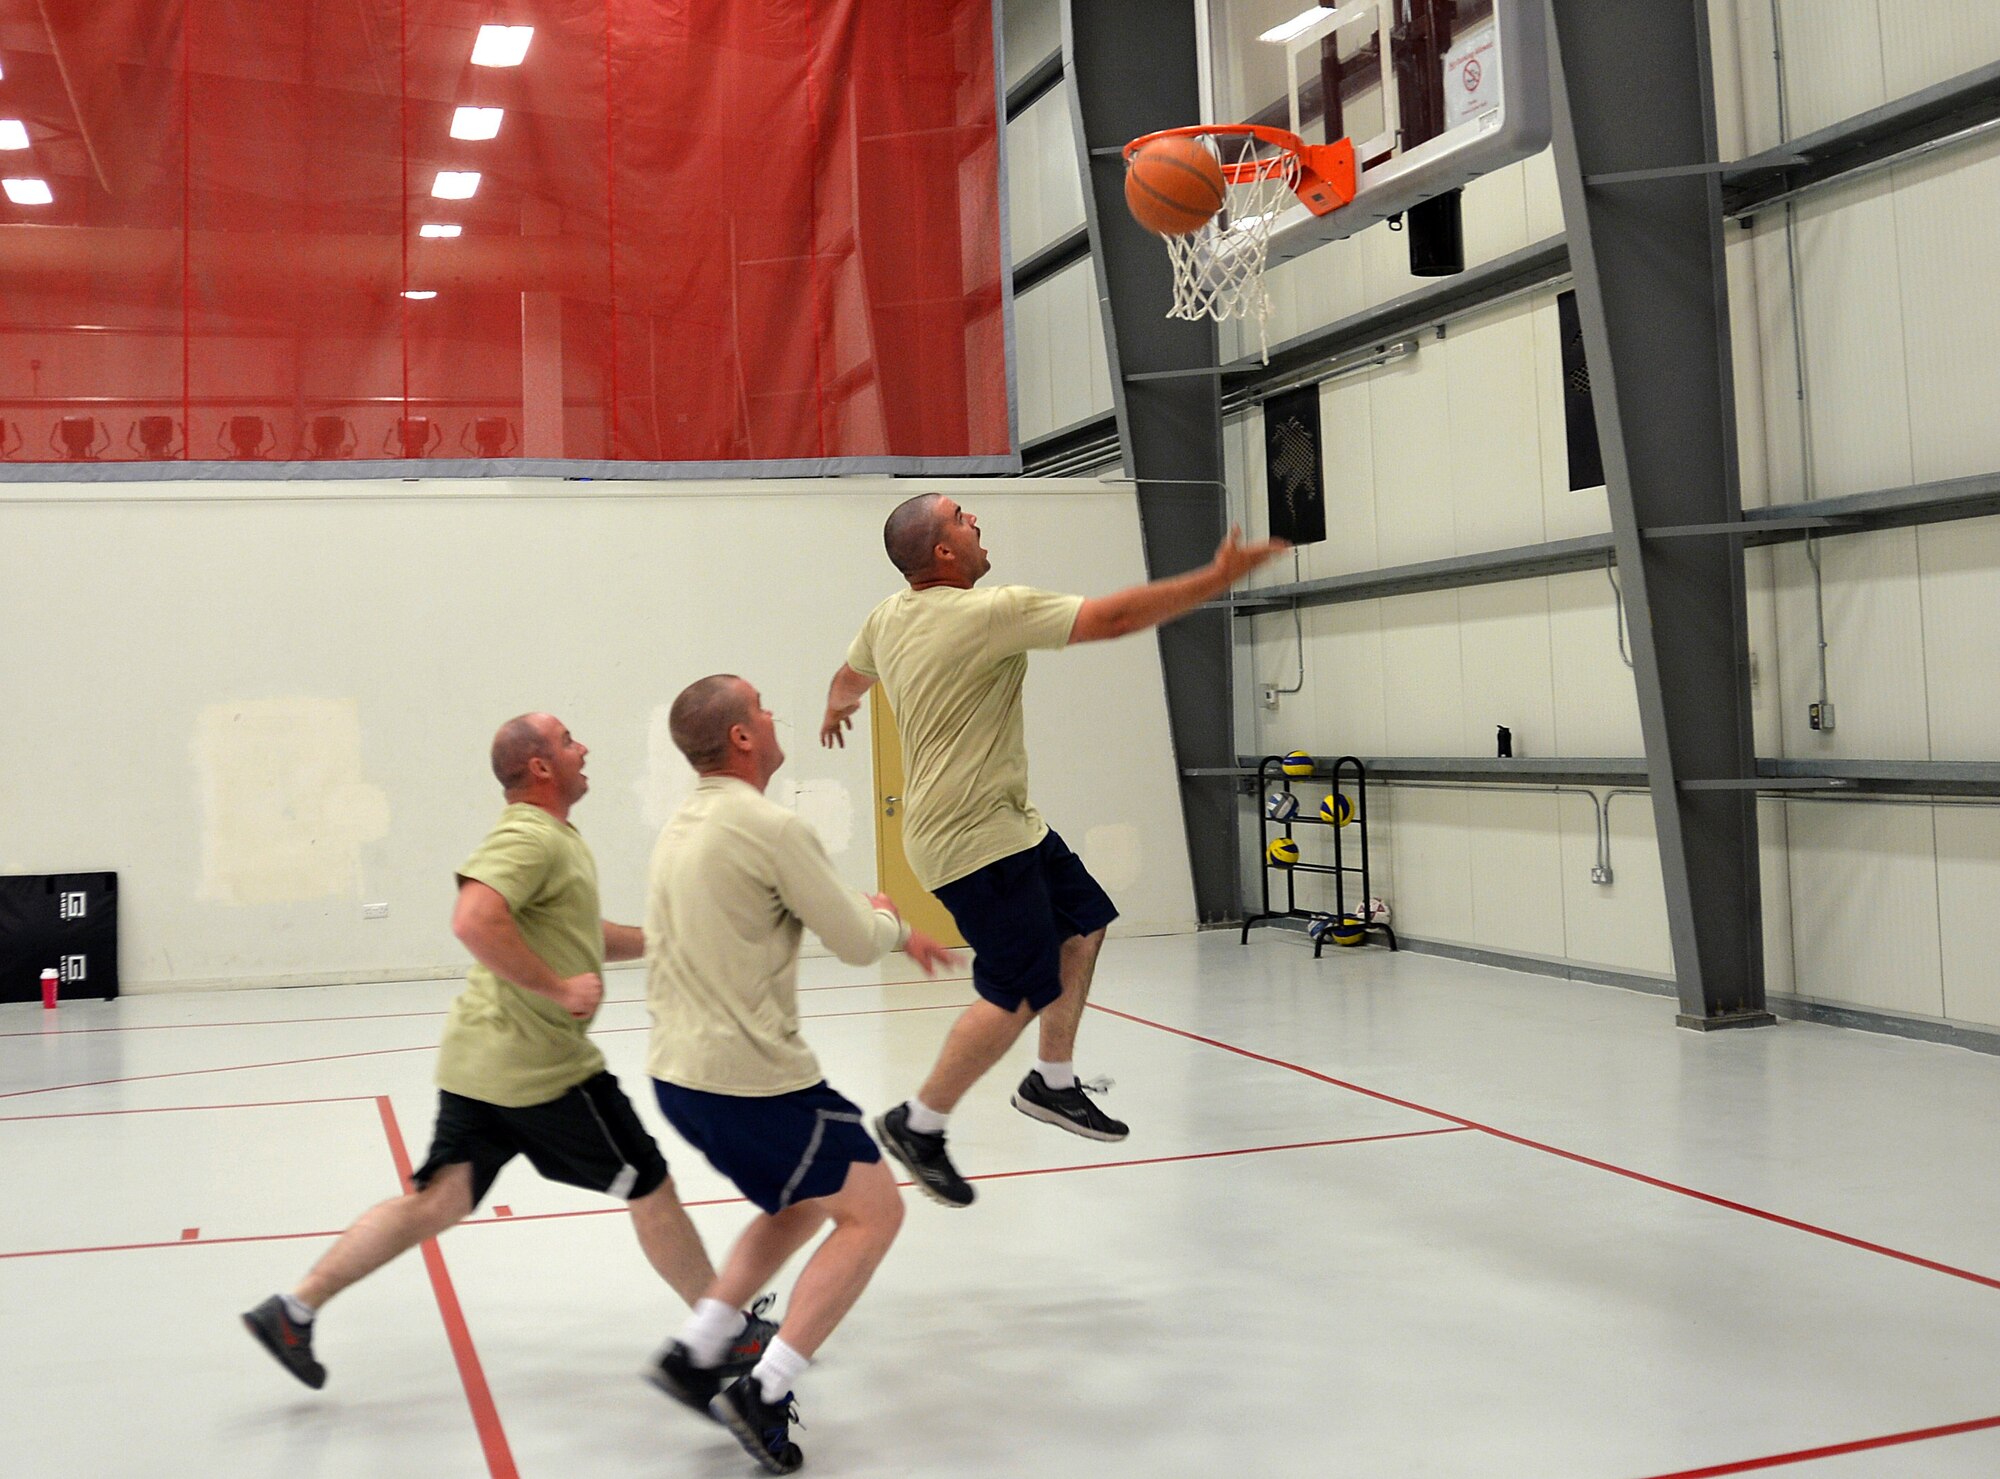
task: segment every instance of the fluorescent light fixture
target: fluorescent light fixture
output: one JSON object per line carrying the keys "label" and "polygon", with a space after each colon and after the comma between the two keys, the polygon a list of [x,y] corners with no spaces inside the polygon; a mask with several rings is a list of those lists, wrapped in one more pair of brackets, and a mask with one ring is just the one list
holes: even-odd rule
{"label": "fluorescent light fixture", "polygon": [[1286,43],[1334,13],[1331,7],[1315,5],[1286,21],[1259,34],[1257,39],[1262,42],[1281,44]]}
{"label": "fluorescent light fixture", "polygon": [[436,298],[437,293],[433,290],[406,290],[400,295],[405,299],[422,301]]}
{"label": "fluorescent light fixture", "polygon": [[493,67],[512,67],[522,63],[534,32],[532,26],[508,26],[489,24],[480,26],[470,60],[475,65]]}
{"label": "fluorescent light fixture", "polygon": [[48,184],[40,178],[8,178],[0,181],[0,188],[12,203],[23,205],[46,205],[53,203],[53,194]]}
{"label": "fluorescent light fixture", "polygon": [[419,236],[425,238],[446,239],[459,237],[463,227],[457,224],[425,223],[420,226]]}
{"label": "fluorescent light fixture", "polygon": [[23,150],[30,147],[30,140],[23,122],[15,119],[0,119],[0,150]]}
{"label": "fluorescent light fixture", "polygon": [[438,171],[431,192],[437,198],[459,200],[472,198],[478,188],[481,177],[479,172]]}
{"label": "fluorescent light fixture", "polygon": [[498,133],[504,113],[504,109],[460,106],[455,111],[449,132],[451,137],[463,140],[485,140],[494,138]]}

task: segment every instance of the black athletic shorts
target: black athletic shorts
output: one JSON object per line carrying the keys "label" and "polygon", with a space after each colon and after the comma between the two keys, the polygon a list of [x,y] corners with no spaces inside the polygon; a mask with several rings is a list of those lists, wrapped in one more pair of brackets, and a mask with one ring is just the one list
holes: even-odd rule
{"label": "black athletic shorts", "polygon": [[472,1170],[474,1207],[484,1199],[501,1169],[517,1154],[525,1155],[545,1178],[630,1201],[648,1195],[667,1179],[667,1164],[611,1073],[601,1072],[553,1101],[526,1107],[508,1108],[440,1090],[437,1123],[428,1157],[412,1178],[419,1189],[447,1165],[468,1163]]}
{"label": "black athletic shorts", "polygon": [[1061,996],[1060,947],[1066,938],[1094,933],[1118,918],[1114,904],[1061,837],[1051,828],[1037,846],[1003,858],[934,890],[974,952],[973,983],[976,993],[1009,1013],[1024,1004],[1037,1013]]}

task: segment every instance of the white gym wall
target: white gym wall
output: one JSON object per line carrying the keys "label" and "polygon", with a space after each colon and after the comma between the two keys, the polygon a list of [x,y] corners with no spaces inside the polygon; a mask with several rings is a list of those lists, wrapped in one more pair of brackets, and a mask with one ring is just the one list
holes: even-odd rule
{"label": "white gym wall", "polygon": [[[6,687],[14,720],[0,741],[0,872],[119,871],[122,972],[127,989],[398,979],[462,971],[464,955],[448,931],[453,872],[502,805],[484,758],[494,728],[517,711],[553,710],[590,749],[591,792],[574,816],[597,856],[606,913],[636,921],[653,835],[693,778],[666,735],[665,710],[682,685],[713,671],[737,671],[757,684],[780,719],[788,759],[771,792],[814,821],[847,880],[875,888],[872,773],[865,716],[846,750],[822,751],[816,737],[828,682],[866,611],[898,585],[880,545],[880,522],[895,502],[920,489],[946,488],[980,515],[999,579],[1095,594],[1145,578],[1131,487],[1069,480],[844,481],[590,484],[538,481],[11,485],[0,490],[0,626],[13,633]],[[1114,894],[1125,934],[1192,929],[1194,909],[1156,644],[1136,639],[1036,656],[1027,689],[1034,797]]]}

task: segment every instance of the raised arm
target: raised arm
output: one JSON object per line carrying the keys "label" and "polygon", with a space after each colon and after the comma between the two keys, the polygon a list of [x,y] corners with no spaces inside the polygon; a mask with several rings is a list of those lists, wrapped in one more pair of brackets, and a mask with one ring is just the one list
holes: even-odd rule
{"label": "raised arm", "polygon": [[1084,601],[1068,639],[1072,644],[1116,638],[1157,626],[1225,593],[1246,575],[1290,547],[1284,540],[1267,540],[1244,546],[1240,527],[1233,526],[1207,567]]}
{"label": "raised arm", "polygon": [[844,734],[863,697],[877,680],[858,672],[844,662],[835,675],[831,683],[820,735],[822,747],[845,746]]}

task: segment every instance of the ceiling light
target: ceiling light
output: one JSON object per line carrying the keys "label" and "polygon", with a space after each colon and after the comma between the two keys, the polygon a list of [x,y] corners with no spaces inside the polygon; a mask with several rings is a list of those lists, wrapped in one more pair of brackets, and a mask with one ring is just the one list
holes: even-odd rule
{"label": "ceiling light", "polygon": [[457,224],[425,223],[420,226],[419,237],[441,239],[456,238],[462,233],[462,226]]}
{"label": "ceiling light", "polygon": [[0,181],[0,187],[12,203],[23,205],[45,205],[53,202],[53,195],[48,184],[44,180],[36,178],[9,178]]}
{"label": "ceiling light", "polygon": [[405,290],[401,295],[404,299],[415,300],[425,300],[434,299],[438,294],[433,290]]}
{"label": "ceiling light", "polygon": [[24,122],[15,119],[0,119],[0,150],[23,150],[31,146]]}
{"label": "ceiling light", "polygon": [[449,131],[452,138],[464,140],[487,140],[497,136],[504,113],[504,109],[461,106],[456,109]]}
{"label": "ceiling light", "polygon": [[478,188],[481,177],[479,172],[438,171],[432,189],[432,194],[438,198],[459,200],[472,198]]}
{"label": "ceiling light", "polygon": [[508,67],[521,65],[535,29],[530,26],[506,26],[489,24],[480,26],[471,56],[471,64],[490,67]]}
{"label": "ceiling light", "polygon": [[1262,42],[1282,44],[1289,41],[1334,13],[1330,7],[1315,5],[1286,21],[1259,34],[1257,39]]}

